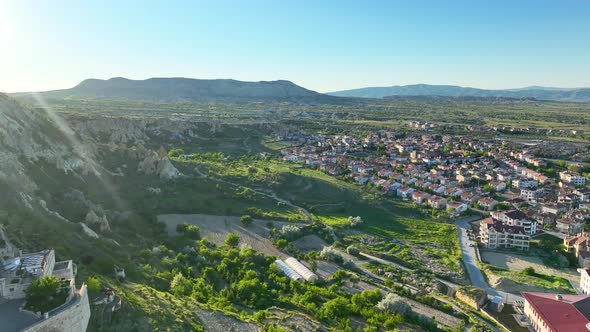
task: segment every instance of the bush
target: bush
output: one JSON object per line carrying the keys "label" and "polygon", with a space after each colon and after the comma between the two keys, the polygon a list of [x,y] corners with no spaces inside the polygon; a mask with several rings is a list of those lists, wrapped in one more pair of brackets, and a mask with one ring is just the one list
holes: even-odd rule
{"label": "bush", "polygon": [[354,227],[363,223],[364,222],[360,216],[355,217],[351,216],[349,216],[348,220],[351,227]]}
{"label": "bush", "polygon": [[28,289],[25,291],[26,295],[26,309],[32,311],[45,313],[63,304],[67,298],[68,290],[55,276],[45,276],[32,282]]}
{"label": "bush", "polygon": [[239,244],[240,238],[239,234],[231,233],[227,234],[227,235],[224,243],[229,246],[232,247],[237,247]]}
{"label": "bush", "polygon": [[242,215],[240,218],[240,222],[244,225],[248,226],[248,225],[252,224],[253,220],[253,218],[249,215]]}
{"label": "bush", "polygon": [[183,149],[174,149],[169,151],[168,156],[171,158],[177,158],[185,154]]}
{"label": "bush", "polygon": [[347,253],[354,256],[358,256],[360,253],[360,249],[352,245],[346,248]]}
{"label": "bush", "polygon": [[327,247],[324,247],[320,253],[320,257],[325,260],[329,261],[338,262],[342,262],[343,260],[341,255],[336,249],[331,246]]}
{"label": "bush", "polygon": [[201,238],[200,232],[200,228],[199,227],[195,225],[191,225],[186,223],[182,223],[177,225],[176,229],[179,234],[182,234],[192,239],[197,240]]}
{"label": "bush", "polygon": [[532,276],[536,275],[536,272],[533,267],[528,267],[522,270],[523,275],[524,274],[527,275]]}
{"label": "bush", "polygon": [[292,239],[299,235],[301,228],[295,225],[286,225],[281,228],[280,233],[284,238],[288,239]]}
{"label": "bush", "polygon": [[89,276],[86,282],[87,288],[90,293],[97,293],[101,291],[101,283],[99,279],[91,276],[90,278]]}
{"label": "bush", "polygon": [[397,295],[392,293],[388,293],[385,298],[378,303],[376,307],[379,311],[386,312],[393,314],[398,314],[403,316],[411,313],[412,311],[411,307],[401,297]]}

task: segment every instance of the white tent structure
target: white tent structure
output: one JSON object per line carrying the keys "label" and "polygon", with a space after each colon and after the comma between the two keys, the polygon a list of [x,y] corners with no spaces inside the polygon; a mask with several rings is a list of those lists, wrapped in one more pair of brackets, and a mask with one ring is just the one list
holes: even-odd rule
{"label": "white tent structure", "polygon": [[294,280],[298,281],[302,281],[303,278],[296,272],[292,269],[285,263],[279,259],[278,259],[274,262],[285,275]]}
{"label": "white tent structure", "polygon": [[318,276],[306,267],[296,259],[292,257],[290,257],[285,260],[286,264],[297,273],[303,277],[306,281],[314,281],[318,280]]}

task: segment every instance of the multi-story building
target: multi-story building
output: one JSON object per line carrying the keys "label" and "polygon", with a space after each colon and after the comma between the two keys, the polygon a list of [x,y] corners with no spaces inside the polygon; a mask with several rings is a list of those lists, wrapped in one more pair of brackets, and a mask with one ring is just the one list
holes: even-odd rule
{"label": "multi-story building", "polygon": [[506,211],[496,211],[492,212],[492,218],[500,221],[509,226],[518,226],[522,227],[528,235],[534,235],[537,231],[537,222],[534,218],[529,218],[525,213],[520,210],[510,210]]}
{"label": "multi-story building", "polygon": [[522,226],[511,226],[506,224],[499,220],[494,220],[492,217],[481,220],[480,225],[480,237],[482,244],[486,247],[491,249],[504,248],[512,248],[525,251],[529,250],[530,235],[526,233]]}
{"label": "multi-story building", "polygon": [[585,295],[590,295],[590,268],[586,267],[587,268],[579,268],[578,271],[581,275],[580,282],[580,287]]}
{"label": "multi-story building", "polygon": [[520,198],[530,202],[534,202],[536,201],[544,195],[544,190],[543,188],[531,187],[526,187],[528,188],[523,188],[521,189]]}
{"label": "multi-story building", "polygon": [[577,173],[566,171],[559,173],[560,179],[561,180],[566,183],[574,186],[579,187],[584,186],[586,183],[586,178]]}
{"label": "multi-story building", "polygon": [[534,331],[539,332],[577,332],[590,331],[590,297],[579,295],[564,295],[545,293],[520,292],[524,299],[524,313],[529,320]]}

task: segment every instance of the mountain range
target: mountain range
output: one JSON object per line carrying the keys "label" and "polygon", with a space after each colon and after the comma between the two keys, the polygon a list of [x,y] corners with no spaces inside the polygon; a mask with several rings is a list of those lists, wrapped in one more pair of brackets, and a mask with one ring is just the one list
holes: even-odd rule
{"label": "mountain range", "polygon": [[341,103],[344,99],[319,93],[304,88],[286,80],[251,82],[247,82],[230,79],[218,79],[208,80],[184,78],[152,78],[144,80],[132,80],[118,77],[106,80],[94,79],[88,79],[83,81],[74,88],[41,92],[46,98],[79,98],[100,99],[133,100],[160,102],[226,103],[288,102],[292,103],[315,104]]}
{"label": "mountain range", "polygon": [[[370,87],[326,93],[321,93],[307,89],[286,80],[250,82],[228,79],[155,78],[143,80],[134,80],[119,77],[106,80],[94,79],[84,80],[73,88],[40,92],[45,98],[67,98],[100,99],[163,102],[216,103],[238,104],[259,103],[285,103],[310,105],[331,104],[356,104],[365,102],[369,99],[396,99],[396,97],[413,98],[420,100],[424,97],[443,97],[453,100],[478,100],[485,101],[490,98],[523,99],[569,102],[590,102],[590,88],[557,88],[534,86],[517,89],[491,90],[449,85],[433,85],[423,84],[383,87]],[[12,95],[21,96],[31,94],[27,92]]]}
{"label": "mountain range", "polygon": [[518,89],[493,90],[447,85],[438,85],[417,84],[413,85],[382,87],[369,87],[326,93],[329,95],[343,97],[368,98],[383,98],[393,96],[433,96],[456,97],[493,97],[516,98],[533,98],[539,100],[561,101],[568,102],[590,102],[590,88],[579,88],[575,89],[567,88],[552,88],[535,86]]}

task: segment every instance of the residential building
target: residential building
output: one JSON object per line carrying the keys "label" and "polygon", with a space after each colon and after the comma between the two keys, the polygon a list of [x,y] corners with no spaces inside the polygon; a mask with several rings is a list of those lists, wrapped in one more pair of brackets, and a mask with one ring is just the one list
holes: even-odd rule
{"label": "residential building", "polygon": [[481,209],[489,210],[493,210],[497,205],[499,203],[495,200],[491,198],[487,197],[482,197],[484,198],[481,198],[477,201]]}
{"label": "residential building", "polygon": [[578,271],[580,274],[580,287],[585,295],[590,295],[590,268],[586,267],[587,268],[579,268]]}
{"label": "residential building", "polygon": [[564,240],[564,246],[566,247],[566,251],[574,254],[578,260],[578,264],[583,268],[590,267],[590,233],[586,232],[583,232],[571,237],[566,237]]}
{"label": "residential building", "polygon": [[524,313],[530,321],[534,331],[539,332],[578,332],[589,331],[590,323],[590,297],[579,295],[564,295],[544,293],[520,292],[524,299]]}
{"label": "residential building", "polygon": [[532,235],[537,233],[537,221],[534,219],[528,217],[525,213],[520,210],[511,210],[507,211],[495,211],[491,213],[493,218],[501,221],[506,224],[510,226],[518,226],[522,227],[528,235]]}
{"label": "residential building", "polygon": [[557,230],[563,233],[568,234],[576,234],[582,231],[583,231],[583,225],[584,227],[584,223],[569,217],[564,217],[566,218],[560,218],[556,220],[556,226]]}
{"label": "residential building", "polygon": [[502,221],[496,220],[490,217],[482,220],[480,223],[480,240],[484,246],[491,249],[504,248],[514,248],[519,250],[528,251],[529,247],[530,236],[525,231],[523,227],[519,226],[510,226],[503,223]]}
{"label": "residential building", "polygon": [[440,196],[433,195],[428,198],[428,203],[432,208],[437,209],[445,209],[447,205],[447,200],[444,198]]}
{"label": "residential building", "polygon": [[536,201],[544,195],[544,190],[543,188],[531,187],[521,188],[520,198],[530,202],[534,202]]}
{"label": "residential building", "polygon": [[568,184],[578,187],[584,186],[586,183],[586,178],[577,173],[573,172],[565,171],[559,173],[560,180]]}

